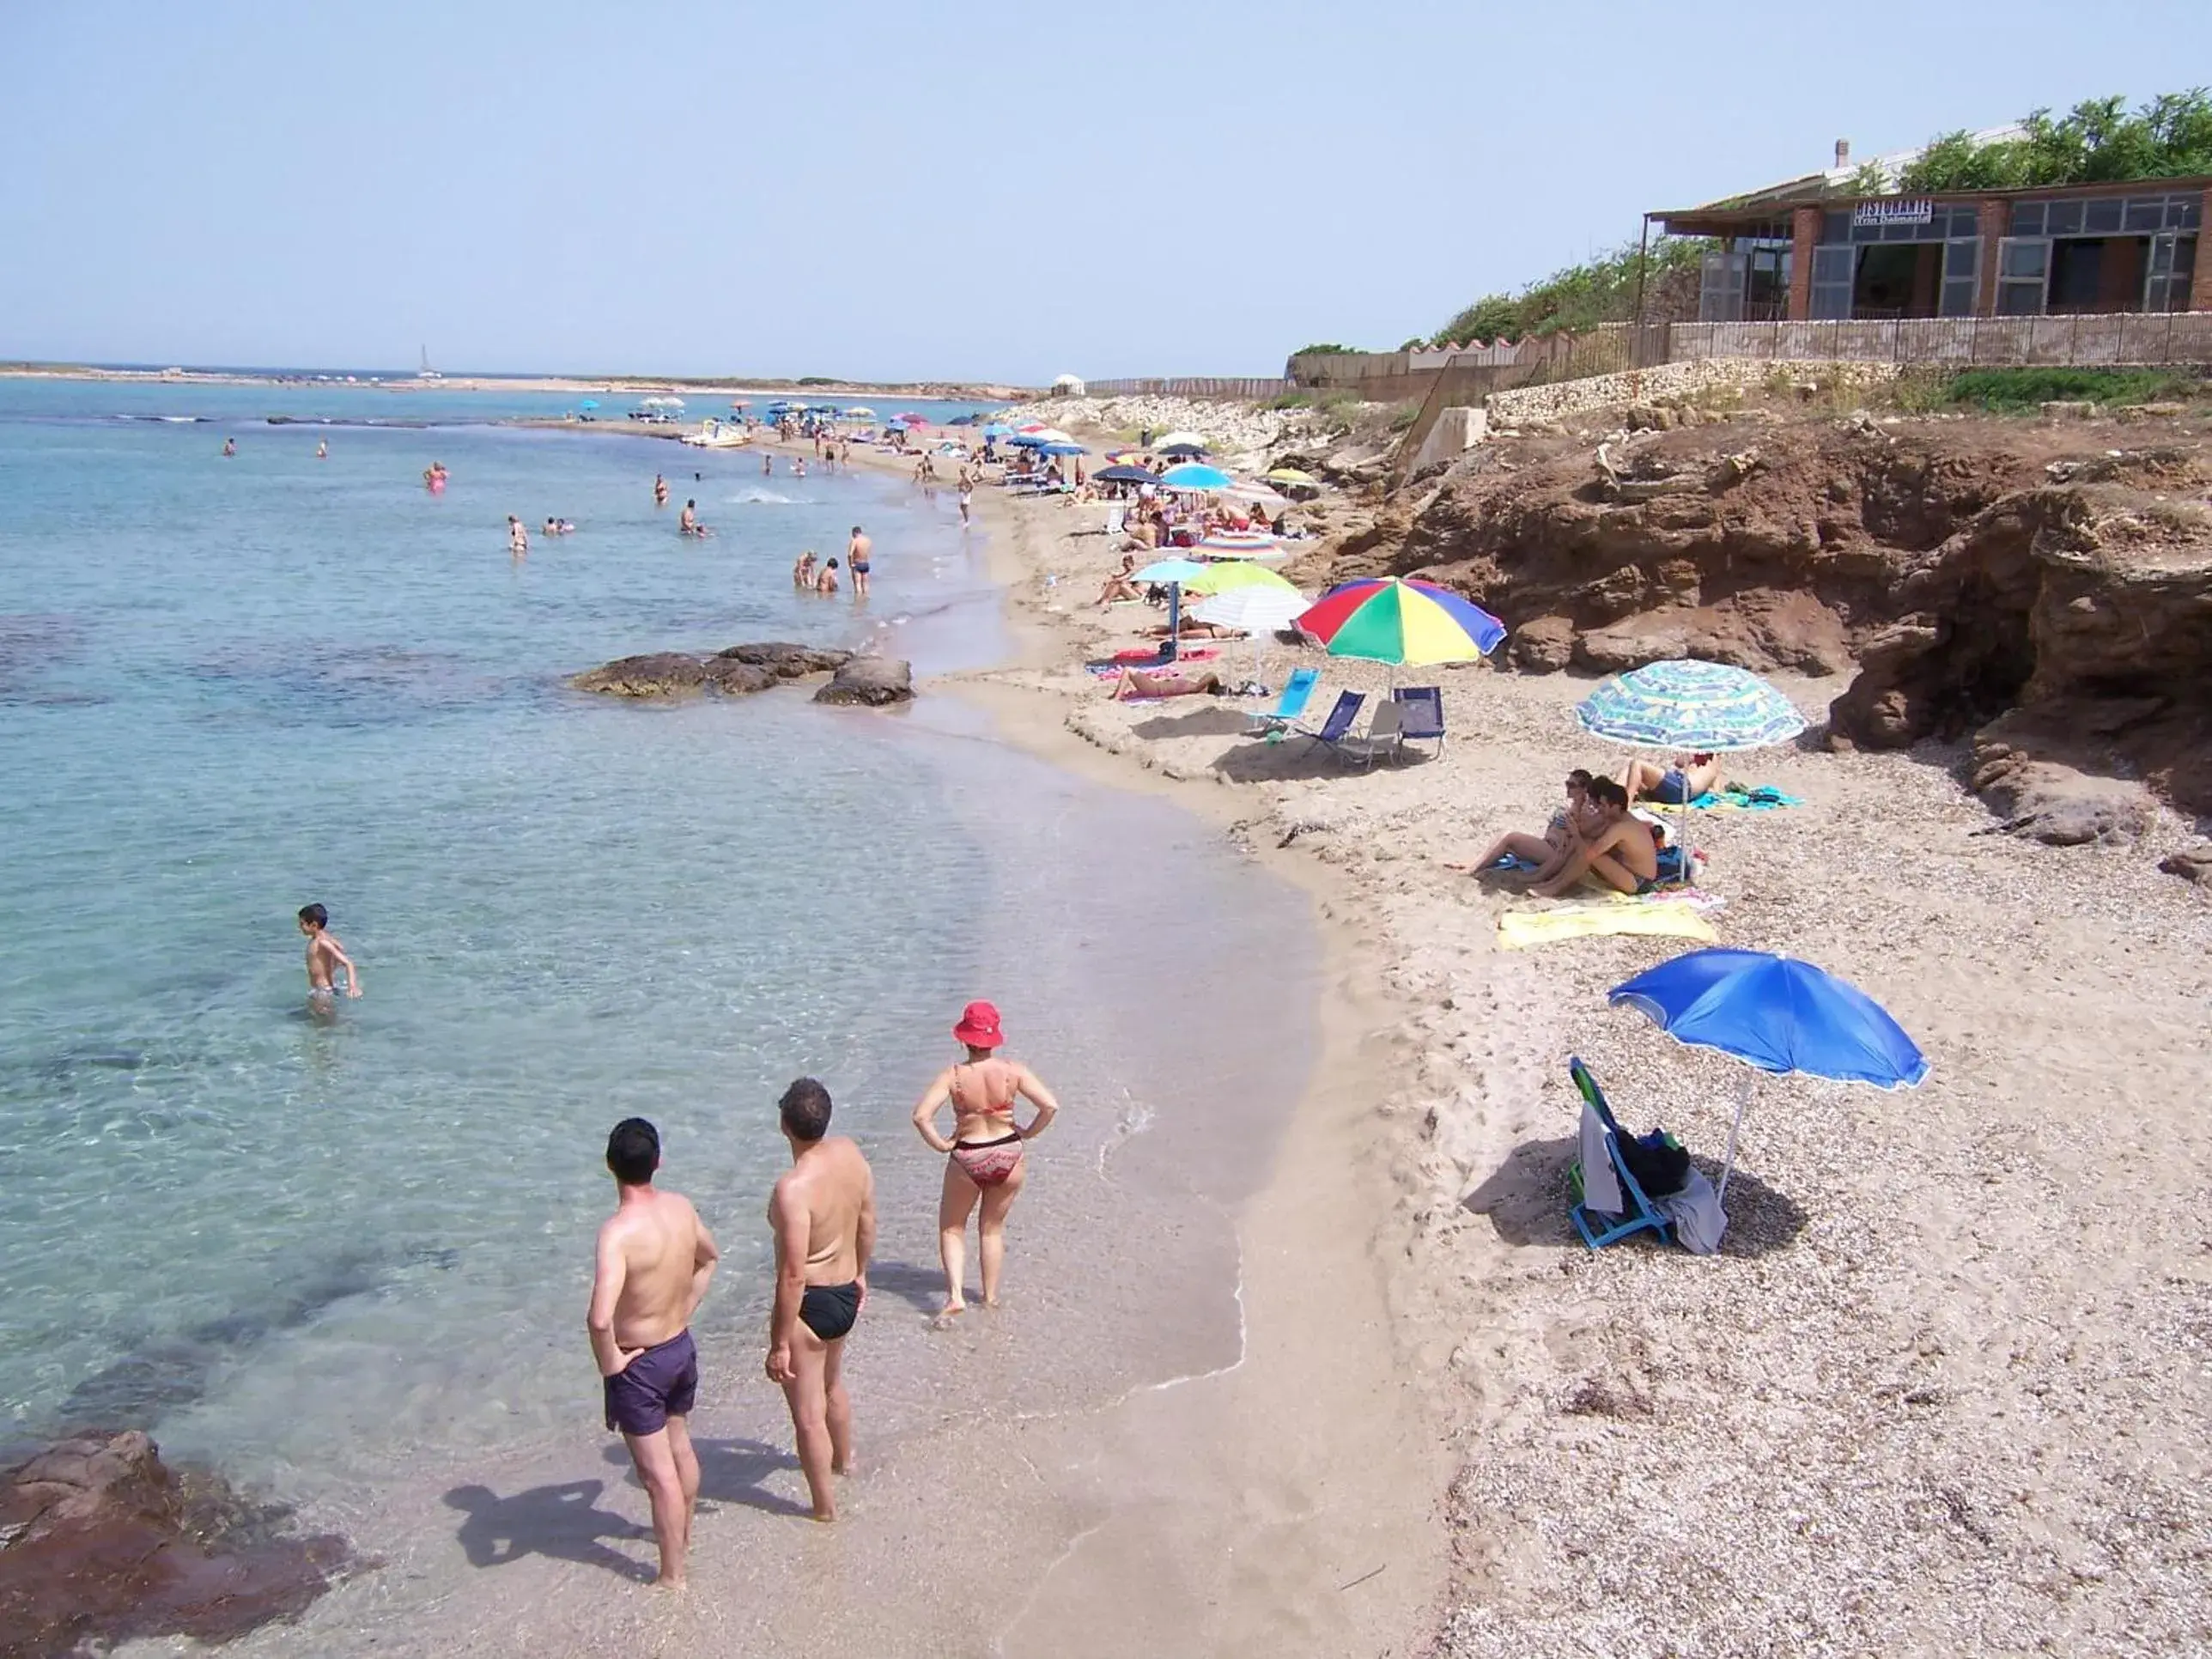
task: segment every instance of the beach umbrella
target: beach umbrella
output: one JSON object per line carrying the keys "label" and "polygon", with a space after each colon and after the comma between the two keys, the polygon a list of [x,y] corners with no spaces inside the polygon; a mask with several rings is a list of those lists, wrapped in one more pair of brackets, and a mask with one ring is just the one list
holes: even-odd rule
{"label": "beach umbrella", "polygon": [[1306,487],[1318,487],[1320,481],[1301,470],[1285,467],[1273,470],[1263,475],[1267,481],[1277,483]]}
{"label": "beach umbrella", "polygon": [[1160,436],[1154,441],[1152,447],[1154,451],[1164,453],[1178,452],[1205,453],[1210,446],[1201,435],[1188,431],[1176,431]]}
{"label": "beach umbrella", "polygon": [[[1727,665],[1690,659],[1673,659],[1650,664],[1608,679],[1576,707],[1577,718],[1586,731],[1606,740],[1665,750],[1738,752],[1789,741],[1805,730],[1805,719],[1784,695],[1754,674]],[[1682,879],[1693,875],[1689,830],[1691,806],[1686,800],[1679,805]]]}
{"label": "beach umbrella", "polygon": [[1038,446],[1042,453],[1052,455],[1083,455],[1090,453],[1084,446],[1070,441],[1048,441]]}
{"label": "beach umbrella", "polygon": [[1029,422],[1019,427],[1018,430],[1026,434],[1040,433],[1052,429],[1042,422]]}
{"label": "beach umbrella", "polygon": [[1498,620],[1455,592],[1429,583],[1400,577],[1353,580],[1332,588],[1297,618],[1297,627],[1320,639],[1331,654],[1407,665],[1474,660],[1492,650],[1504,638],[1505,629]]}
{"label": "beach umbrella", "polygon": [[1156,561],[1134,573],[1131,580],[1143,583],[1179,585],[1187,583],[1205,574],[1210,567],[1192,559],[1170,557]]}
{"label": "beach umbrella", "polygon": [[1158,481],[1170,489],[1194,491],[1206,491],[1220,489],[1231,483],[1230,476],[1218,468],[1197,464],[1187,464],[1169,468]]}
{"label": "beach umbrella", "polygon": [[1255,635],[1270,635],[1293,626],[1308,605],[1304,597],[1286,585],[1281,588],[1255,586],[1241,586],[1201,597],[1192,612],[1201,620],[1239,629]]}
{"label": "beach umbrella", "polygon": [[1010,447],[1040,448],[1049,441],[1036,434],[1023,433],[1015,434],[1007,441]]}
{"label": "beach umbrella", "polygon": [[[1231,560],[1210,562],[1201,567],[1201,573],[1184,584],[1195,593],[1218,594],[1247,589],[1261,589],[1296,596],[1297,590],[1282,575],[1253,562]],[[1300,599],[1301,611],[1309,602]]]}
{"label": "beach umbrella", "polygon": [[[1889,1089],[1917,1086],[1931,1069],[1923,1055],[1891,1015],[1865,993],[1808,962],[1765,952],[1717,947],[1686,952],[1617,985],[1607,994],[1610,1003],[1638,1008],[1679,1042],[1719,1050],[1762,1072],[1803,1074]],[[1743,1115],[1753,1086],[1753,1075],[1746,1073],[1730,1131],[1719,1193],[1724,1199]]]}
{"label": "beach umbrella", "polygon": [[872,408],[866,406],[855,406],[843,410],[844,415],[848,418],[872,419],[876,418],[876,412]]}
{"label": "beach umbrella", "polygon": [[1218,530],[1206,533],[1197,544],[1198,548],[1213,557],[1227,559],[1251,559],[1288,556],[1280,554],[1279,539],[1266,532],[1237,532],[1231,530]]}
{"label": "beach umbrella", "polygon": [[992,439],[1010,436],[1014,429],[1002,423],[994,422],[985,426],[982,429],[982,435]]}
{"label": "beach umbrella", "polygon": [[1624,744],[1692,751],[1733,752],[1769,746],[1791,739],[1805,730],[1805,719],[1782,693],[1747,671],[1717,663],[1678,659],[1653,663],[1610,678],[1576,707],[1578,721],[1594,736]]}
{"label": "beach umbrella", "polygon": [[595,398],[585,398],[580,401],[579,407],[582,409],[596,409],[600,406],[599,401]]}
{"label": "beach umbrella", "polygon": [[1154,477],[1147,468],[1123,465],[1107,466],[1094,475],[1094,481],[1107,483],[1148,483],[1155,482]]}

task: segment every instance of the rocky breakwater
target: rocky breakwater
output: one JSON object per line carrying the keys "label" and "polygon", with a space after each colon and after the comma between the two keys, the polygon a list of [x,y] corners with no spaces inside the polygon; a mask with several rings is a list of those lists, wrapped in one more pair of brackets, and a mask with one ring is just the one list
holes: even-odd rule
{"label": "rocky breakwater", "polygon": [[1054,398],[1015,406],[1006,416],[1018,424],[1037,421],[1068,431],[1127,433],[1131,440],[1148,429],[1155,439],[1177,430],[1193,432],[1206,439],[1211,452],[1234,466],[1248,466],[1264,459],[1268,453],[1312,431],[1320,417],[1310,408],[1273,409],[1255,403],[1201,401],[1167,396],[1132,396],[1109,398]]}
{"label": "rocky breakwater", "polygon": [[647,653],[617,659],[572,677],[569,684],[581,691],[623,698],[667,701],[711,692],[725,696],[746,696],[784,683],[830,677],[816,692],[816,702],[881,705],[906,701],[913,696],[910,666],[902,660],[857,655],[848,651],[776,641],[735,645],[709,656],[673,652]]}
{"label": "rocky breakwater", "polygon": [[0,1479],[0,1659],[70,1653],[84,1644],[179,1636],[219,1643],[271,1620],[296,1616],[355,1562],[343,1539],[302,1536],[286,1530],[284,1512],[246,1504],[216,1478],[168,1468],[147,1435],[128,1432],[86,1435],[62,1442]]}

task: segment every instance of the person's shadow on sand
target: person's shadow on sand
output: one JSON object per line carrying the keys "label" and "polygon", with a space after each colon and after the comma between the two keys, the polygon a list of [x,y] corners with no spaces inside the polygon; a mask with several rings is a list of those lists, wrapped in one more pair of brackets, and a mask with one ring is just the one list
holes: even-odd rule
{"label": "person's shadow on sand", "polygon": [[[776,1516],[811,1517],[811,1505],[763,1490],[761,1484],[770,1474],[800,1468],[794,1454],[749,1438],[717,1439],[694,1435],[692,1443],[701,1468],[701,1504],[733,1503]],[[606,1461],[628,1471],[630,1485],[638,1484],[627,1449],[613,1444],[605,1450]]]}
{"label": "person's shadow on sand", "polygon": [[881,1291],[901,1299],[926,1315],[935,1316],[945,1302],[945,1278],[941,1267],[927,1267],[895,1261],[878,1260],[870,1264],[869,1279],[871,1294]]}
{"label": "person's shadow on sand", "polygon": [[654,1577],[658,1567],[626,1556],[599,1541],[606,1538],[653,1540],[652,1529],[596,1507],[605,1483],[595,1479],[534,1487],[503,1498],[481,1485],[463,1485],[446,1492],[443,1501],[465,1516],[455,1535],[471,1565],[480,1569],[502,1565],[532,1553],[604,1569],[641,1583]]}

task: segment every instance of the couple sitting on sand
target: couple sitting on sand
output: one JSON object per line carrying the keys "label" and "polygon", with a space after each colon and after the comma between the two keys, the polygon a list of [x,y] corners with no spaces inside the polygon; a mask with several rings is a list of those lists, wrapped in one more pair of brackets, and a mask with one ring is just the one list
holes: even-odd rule
{"label": "couple sitting on sand", "polygon": [[[660,1559],[659,1584],[681,1586],[701,1477],[687,1425],[700,1386],[697,1355],[690,1328],[720,1256],[714,1241],[687,1198],[653,1185],[662,1152],[658,1131],[643,1118],[629,1118],[610,1133],[605,1162],[617,1185],[617,1211],[601,1226],[586,1328],[603,1384],[605,1426],[622,1434],[649,1500]],[[828,1135],[832,1101],[821,1082],[803,1077],[787,1088],[779,1107],[793,1166],[776,1181],[767,1208],[776,1265],[765,1374],[784,1389],[816,1521],[835,1519],[833,1477],[853,1470],[853,1409],[842,1373],[842,1346],[865,1306],[877,1229],[872,1171],[854,1140]],[[1004,1042],[997,1009],[982,1001],[969,1004],[952,1032],[967,1056],[933,1079],[911,1115],[924,1143],[947,1158],[939,1211],[939,1248],[948,1289],[941,1321],[963,1313],[966,1219],[980,1207],[979,1249],[985,1305],[997,1304],[1006,1217],[1024,1182],[1024,1150],[1056,1116],[1057,1101],[1030,1070],[996,1053]],[[934,1119],[950,1103],[956,1121],[951,1139],[939,1134]],[[1013,1114],[1021,1097],[1036,1108],[1030,1124],[1017,1127]]]}
{"label": "couple sitting on sand", "polygon": [[[1565,780],[1566,807],[1554,816],[1542,837],[1513,832],[1499,837],[1473,866],[1452,866],[1470,873],[1485,873],[1509,857],[1536,866],[1528,890],[1544,897],[1560,897],[1586,877],[1594,877],[1619,893],[1651,892],[1664,878],[1681,879],[1679,854],[1665,854],[1660,830],[1631,814],[1631,799],[1641,794],[1671,805],[1686,802],[1722,784],[1720,768],[1712,756],[1686,757],[1682,767],[1668,769],[1644,760],[1630,763],[1622,784],[1577,768]],[[1662,877],[1662,857],[1675,859],[1672,870]]]}

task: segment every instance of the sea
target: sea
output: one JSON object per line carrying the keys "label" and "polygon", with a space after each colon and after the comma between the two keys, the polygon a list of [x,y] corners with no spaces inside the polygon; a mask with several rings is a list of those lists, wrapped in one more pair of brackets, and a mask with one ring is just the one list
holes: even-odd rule
{"label": "sea", "polygon": [[[786,1156],[774,1103],[793,1077],[818,1076],[878,1172],[883,1224],[871,1307],[852,1354],[875,1443],[931,1433],[962,1344],[996,1345],[961,1384],[963,1412],[1080,1407],[1238,1360],[1235,1206],[1259,1185],[1310,1065],[1317,954],[1307,902],[1166,801],[1085,782],[1020,752],[957,697],[931,693],[891,714],[819,708],[800,690],[646,708],[576,694],[566,676],[629,653],[781,639],[893,648],[926,673],[989,665],[1007,647],[979,532],[896,473],[763,474],[757,453],[692,450],[619,428],[547,430],[507,423],[572,410],[572,394],[0,380],[0,1445],[17,1452],[83,1426],[146,1428],[176,1457],[413,1565],[381,1617],[404,1629],[408,1597],[463,1594],[469,1565],[441,1492],[499,1489],[507,1470],[610,1469],[583,1322],[609,1127],[635,1113],[661,1128],[666,1182],[694,1196],[725,1254],[698,1328],[707,1376],[697,1425],[787,1444],[775,1391],[759,1385],[770,1261],[763,1206]],[[937,1161],[908,1122],[915,1097],[954,1054],[948,1028],[973,998],[1000,1004],[1014,1052],[1052,1083],[1065,1106],[1017,1209],[1006,1307],[989,1334],[935,1331]],[[363,998],[310,1006],[294,913],[316,901],[362,973]],[[787,571],[803,548],[837,553],[855,523],[877,541],[873,598],[795,593]],[[690,497],[715,535],[679,538],[673,511]],[[507,514],[533,527],[528,557],[508,557]]]}

